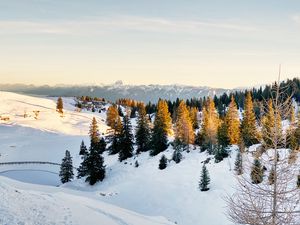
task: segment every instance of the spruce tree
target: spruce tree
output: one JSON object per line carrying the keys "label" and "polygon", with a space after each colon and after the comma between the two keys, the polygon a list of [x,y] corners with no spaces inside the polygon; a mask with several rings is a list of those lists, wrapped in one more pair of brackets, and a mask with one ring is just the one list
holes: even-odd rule
{"label": "spruce tree", "polygon": [[243,119],[241,125],[241,135],[243,139],[243,141],[246,147],[248,147],[254,144],[258,143],[258,134],[256,125],[256,121],[251,94],[249,91],[246,96],[244,108]]}
{"label": "spruce tree", "polygon": [[72,158],[69,151],[67,150],[66,149],[65,156],[62,160],[62,163],[61,163],[59,175],[62,183],[65,183],[71,181],[73,178],[74,177],[73,170]]}
{"label": "spruce tree", "polygon": [[81,178],[86,176],[88,173],[88,169],[87,160],[89,156],[89,155],[88,151],[85,156],[84,154],[82,157],[82,161],[80,165],[77,169],[77,178]]}
{"label": "spruce tree", "polygon": [[297,188],[300,188],[300,175],[298,175],[297,178]]}
{"label": "spruce tree", "polygon": [[85,177],[86,176],[88,171],[87,164],[87,159],[89,155],[89,151],[86,149],[86,145],[85,147],[83,140],[80,146],[80,152],[81,157],[82,161],[80,165],[77,169],[77,178]]}
{"label": "spruce tree", "polygon": [[125,116],[124,115],[124,114],[121,107],[119,105],[118,107],[118,115],[121,117]]}
{"label": "spruce tree", "polygon": [[97,122],[95,118],[93,118],[90,128],[89,135],[90,133],[91,144],[89,150],[87,154],[83,156],[83,160],[79,168],[78,169],[78,178],[86,176],[86,182],[89,182],[90,185],[92,185],[99,181],[103,180],[105,176],[105,171],[104,160],[101,154],[104,152],[106,145],[104,138],[100,139],[99,135]]}
{"label": "spruce tree", "polygon": [[258,160],[260,159],[254,159],[254,161],[251,171],[251,179],[253,184],[258,184],[262,182],[263,180],[263,169],[260,161]]}
{"label": "spruce tree", "polygon": [[159,169],[162,170],[166,168],[167,166],[167,159],[164,154],[163,156],[162,154],[162,156],[159,162]]}
{"label": "spruce tree", "polygon": [[224,158],[228,157],[228,153],[227,148],[221,145],[217,145],[214,150],[214,154],[215,160],[216,163],[221,162]]}
{"label": "spruce tree", "polygon": [[123,123],[122,130],[120,136],[120,146],[119,157],[119,161],[122,162],[124,160],[133,156],[133,139],[132,128],[130,120],[128,116],[129,115],[127,115],[123,117]]}
{"label": "spruce tree", "polygon": [[210,179],[208,171],[205,165],[204,163],[202,169],[199,183],[199,187],[200,191],[208,191],[209,189],[208,184],[209,186],[210,180]]}
{"label": "spruce tree", "polygon": [[80,147],[79,155],[83,156],[87,154],[88,150],[87,152],[87,148],[83,140],[82,141]]}
{"label": "spruce tree", "polygon": [[105,137],[101,137],[98,143],[96,143],[96,148],[101,155],[106,149],[106,142],[104,138]]}
{"label": "spruce tree", "polygon": [[172,160],[176,163],[179,164],[182,159],[181,149],[179,148],[176,149],[175,148],[172,156]]}
{"label": "spruce tree", "polygon": [[151,149],[150,155],[154,156],[168,148],[168,136],[171,132],[171,119],[170,114],[168,110],[168,106],[166,102],[162,100],[161,99],[158,103],[156,117],[155,115],[154,127],[152,133],[151,141],[152,151]]}
{"label": "spruce tree", "polygon": [[60,96],[57,100],[56,110],[60,113],[62,114],[63,112],[63,101],[61,97]]}
{"label": "spruce tree", "polygon": [[94,185],[96,182],[101,181],[105,178],[105,171],[104,160],[102,156],[99,152],[95,147],[91,146],[90,149],[89,154],[86,160],[87,168],[87,173],[86,182],[89,182],[90,185]]}
{"label": "spruce tree", "polygon": [[230,139],[228,135],[228,127],[227,123],[223,122],[221,122],[221,124],[218,129],[217,135],[218,145],[220,145],[226,148],[230,143]]}
{"label": "spruce tree", "polygon": [[226,114],[225,122],[226,122],[230,144],[238,144],[240,137],[240,124],[238,111],[237,106],[234,98],[232,94],[230,105],[229,103],[229,108]]}
{"label": "spruce tree", "polygon": [[145,106],[142,104],[139,106],[137,123],[136,132],[136,136],[135,134],[137,149],[137,153],[142,152],[148,151],[150,148],[150,130],[148,117],[146,113]]}
{"label": "spruce tree", "polygon": [[239,175],[243,174],[243,164],[242,155],[240,151],[241,150],[239,150],[236,157],[234,171],[235,169],[236,174]]}

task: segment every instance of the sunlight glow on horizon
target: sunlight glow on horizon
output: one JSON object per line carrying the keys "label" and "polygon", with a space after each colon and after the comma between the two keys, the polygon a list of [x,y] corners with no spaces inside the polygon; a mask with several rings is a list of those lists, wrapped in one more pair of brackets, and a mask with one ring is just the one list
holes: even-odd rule
{"label": "sunlight glow on horizon", "polygon": [[0,16],[0,59],[1,65],[0,69],[1,83],[19,83],[39,85],[74,84],[111,84],[120,79],[126,84],[177,84],[223,88],[249,87],[274,82],[278,74],[278,65],[282,63],[282,79],[300,77],[300,43],[298,39],[300,35],[300,15],[298,9],[300,3],[289,1],[285,4],[278,0],[274,6],[256,0],[246,3],[229,0],[225,6],[223,1],[217,0],[213,2],[197,1],[184,2],[175,0],[167,0],[163,3],[156,0],[151,4],[144,0],[133,0],[132,5],[120,0],[112,2],[102,1],[89,1],[85,3],[75,0],[72,4],[59,0],[37,2],[33,0],[23,3],[16,0],[0,2],[3,12]]}

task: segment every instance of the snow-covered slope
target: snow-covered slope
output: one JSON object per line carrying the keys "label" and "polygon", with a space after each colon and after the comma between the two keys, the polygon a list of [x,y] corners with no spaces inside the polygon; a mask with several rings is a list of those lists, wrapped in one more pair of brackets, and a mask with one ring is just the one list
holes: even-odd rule
{"label": "snow-covered slope", "polygon": [[[72,135],[86,135],[92,118],[94,115],[99,123],[100,132],[105,132],[107,128],[104,121],[105,113],[81,113],[75,111],[74,102],[73,98],[64,98],[64,116],[62,117],[56,111],[56,98],[45,98],[35,97],[6,92],[0,92],[0,98],[1,102],[0,107],[0,114],[4,117],[9,117],[9,121],[7,122],[0,121],[2,123],[12,125],[17,125],[56,133]],[[34,111],[40,111],[37,119],[36,120]]]}
{"label": "snow-covered slope", "polygon": [[151,217],[138,214],[103,202],[96,199],[84,196],[79,193],[74,194],[63,188],[47,188],[40,186],[20,183],[0,176],[0,225],[17,225],[21,224],[32,225],[37,225],[41,224],[46,225],[100,225],[159,225],[171,225],[172,223],[161,217]]}
{"label": "snow-covered slope", "polygon": [[[232,157],[220,163],[216,164],[212,161],[207,165],[211,178],[210,192],[199,192],[198,185],[202,163],[209,156],[205,153],[200,153],[198,148],[188,153],[184,153],[184,160],[178,164],[171,162],[165,170],[159,170],[158,165],[161,154],[151,158],[148,153],[141,154],[122,163],[118,162],[117,155],[111,157],[105,153],[106,177],[103,182],[90,186],[81,180],[76,180],[61,187],[54,187],[59,184],[58,174],[59,166],[39,165],[18,165],[0,166],[0,182],[5,184],[0,186],[3,193],[8,192],[7,200],[14,199],[19,196],[17,191],[24,193],[24,199],[19,206],[10,205],[19,203],[13,202],[8,205],[12,211],[6,211],[8,222],[16,212],[14,208],[20,210],[28,204],[29,209],[15,219],[25,220],[26,214],[35,216],[29,213],[41,214],[37,219],[44,218],[44,211],[48,210],[55,215],[61,210],[63,217],[53,218],[53,224],[62,224],[70,209],[74,216],[72,220],[73,224],[93,224],[83,219],[95,219],[98,224],[109,225],[109,223],[99,222],[97,218],[106,214],[122,219],[117,224],[135,224],[130,221],[124,221],[121,210],[114,211],[115,206],[153,217],[162,216],[173,222],[183,225],[231,225],[224,214],[225,210],[224,195],[233,191],[234,179],[232,168],[234,159],[234,147]],[[78,166],[81,160],[78,154],[80,142],[83,138],[88,145],[88,128],[93,116],[97,117],[101,131],[106,129],[104,114],[85,112],[74,112],[71,99],[63,99],[66,110],[65,117],[61,118],[55,110],[56,99],[32,97],[10,93],[0,92],[0,99],[1,103],[0,112],[10,117],[10,121],[1,121],[0,126],[0,162],[15,161],[47,161],[59,163],[64,155],[65,150],[68,149],[73,157],[74,166]],[[36,120],[31,117],[23,118],[22,115],[25,107],[28,112],[36,109],[41,110],[40,118]],[[149,224],[169,224],[161,220],[157,223],[151,223],[154,219],[142,216],[145,220],[136,224],[148,224],[144,221],[149,221]],[[45,185],[41,186],[21,183],[1,177],[1,175],[26,182]],[[171,147],[164,153],[170,159],[173,152]],[[0,210],[8,210],[4,204],[0,203]],[[134,164],[137,159],[140,165],[135,169]],[[39,224],[29,220],[28,224]],[[40,207],[44,209],[39,212],[36,208]],[[98,212],[104,209],[108,209],[104,213]],[[77,216],[86,215],[80,220]],[[32,198],[39,199],[35,203]],[[134,219],[138,221],[139,215]],[[94,204],[99,206],[89,207]],[[106,219],[112,218],[109,215]],[[50,222],[51,217],[47,217]]]}

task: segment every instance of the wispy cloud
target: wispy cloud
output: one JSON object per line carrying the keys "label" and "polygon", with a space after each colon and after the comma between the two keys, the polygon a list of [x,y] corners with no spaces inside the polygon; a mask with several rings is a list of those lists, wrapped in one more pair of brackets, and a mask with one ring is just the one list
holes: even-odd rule
{"label": "wispy cloud", "polygon": [[190,32],[194,33],[209,29],[212,30],[227,30],[241,32],[249,32],[257,29],[253,27],[234,23],[228,23],[221,21],[210,21],[188,20],[176,20],[161,18],[133,17],[131,16],[122,16],[124,17],[104,18],[97,18],[85,20],[59,21],[50,21],[52,22],[44,21],[0,21],[0,34],[22,33],[26,33],[30,34],[34,33],[41,34],[73,34],[98,33],[104,31],[125,30],[129,30],[153,32]]}

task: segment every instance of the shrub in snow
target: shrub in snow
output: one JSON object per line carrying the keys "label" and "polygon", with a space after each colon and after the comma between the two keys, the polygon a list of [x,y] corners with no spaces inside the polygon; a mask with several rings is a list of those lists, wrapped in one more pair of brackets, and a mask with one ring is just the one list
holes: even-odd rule
{"label": "shrub in snow", "polygon": [[167,159],[164,154],[163,156],[162,154],[162,156],[159,162],[159,169],[162,170],[166,168],[167,166]]}

